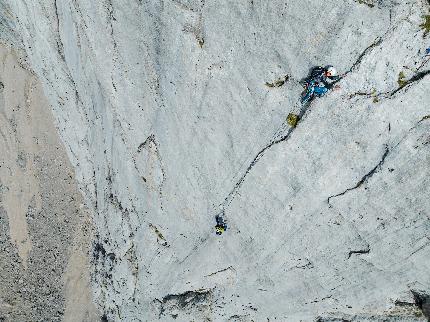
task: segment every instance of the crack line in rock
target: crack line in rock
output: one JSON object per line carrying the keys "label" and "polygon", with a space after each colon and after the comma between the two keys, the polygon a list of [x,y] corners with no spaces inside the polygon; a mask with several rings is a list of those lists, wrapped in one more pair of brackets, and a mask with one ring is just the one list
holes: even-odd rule
{"label": "crack line in rock", "polygon": [[390,97],[394,95],[398,92],[404,88],[408,87],[413,83],[418,81],[422,79],[429,74],[430,74],[430,70],[426,70],[426,71],[419,72],[417,73],[402,86],[400,86],[396,89],[394,90],[390,93],[389,94]]}
{"label": "crack line in rock", "polygon": [[350,191],[358,188],[377,172],[380,167],[384,164],[385,160],[389,153],[399,146],[408,135],[410,132],[417,128],[417,126],[423,122],[423,121],[428,120],[430,119],[430,115],[425,115],[427,116],[422,117],[413,127],[409,129],[405,135],[400,139],[398,143],[394,145],[390,150],[386,144],[385,149],[385,151],[381,159],[377,165],[369,172],[365,175],[362,178],[354,187],[346,189],[346,190],[341,193],[327,197],[327,202],[330,206],[330,199],[345,195],[346,193]]}
{"label": "crack line in rock", "polygon": [[430,245],[430,237],[427,237],[428,241],[423,245],[421,246],[410,254],[407,258],[408,259],[423,249]]}
{"label": "crack line in rock", "polygon": [[368,53],[370,51],[375,47],[379,46],[382,42],[383,41],[383,37],[379,37],[361,53],[354,64],[351,67],[345,74],[346,75],[350,73],[356,69],[361,63],[364,58]]}
{"label": "crack line in rock", "polygon": [[417,125],[424,121],[425,120],[430,119],[430,115],[425,115],[427,116],[422,117],[420,121],[419,121]]}
{"label": "crack line in rock", "polygon": [[363,254],[367,254],[370,253],[370,248],[369,246],[365,249],[357,250],[353,250],[349,251],[348,258],[349,260],[353,254],[359,255]]}
{"label": "crack line in rock", "polygon": [[[290,127],[285,135],[278,139],[271,140],[269,144],[267,144],[264,148],[260,150],[251,162],[244,173],[237,182],[234,187],[226,197],[221,205],[221,210],[224,211],[226,207],[228,207],[233,200],[237,193],[237,191],[243,183],[246,177],[254,166],[255,166],[268,149],[280,143],[288,140],[295,128]],[[305,105],[300,111],[299,115],[299,119],[303,119],[302,118],[308,109],[310,105]]]}
{"label": "crack line in rock", "polygon": [[380,98],[386,98],[386,99],[390,98],[403,89],[406,88],[410,87],[413,83],[417,82],[422,79],[426,76],[430,74],[430,70],[426,70],[424,71],[418,72],[412,77],[408,80],[403,85],[398,87],[393,90],[377,94],[373,93],[360,92],[356,92],[349,95],[349,99],[351,99],[357,96],[364,96],[365,98],[369,98],[373,97],[377,99]]}
{"label": "crack line in rock", "polygon": [[220,273],[230,270],[231,270],[235,271],[234,270],[233,266],[230,266],[224,269],[219,270],[215,272],[211,273],[207,275],[205,275],[205,277],[209,277],[217,274]]}
{"label": "crack line in rock", "polygon": [[56,24],[58,35],[58,39],[56,39],[57,45],[58,46],[57,50],[60,56],[65,63],[64,45],[61,39],[60,30],[60,25],[59,12],[57,2],[57,0],[55,0],[54,3],[54,7],[56,19]]}
{"label": "crack line in rock", "polygon": [[330,199],[345,195],[348,192],[358,188],[376,173],[379,168],[381,167],[390,151],[388,147],[389,146],[385,146],[385,151],[381,159],[375,167],[373,168],[360,179],[356,185],[350,188],[349,188],[342,192],[338,194],[330,196],[327,199],[327,203],[330,204]]}

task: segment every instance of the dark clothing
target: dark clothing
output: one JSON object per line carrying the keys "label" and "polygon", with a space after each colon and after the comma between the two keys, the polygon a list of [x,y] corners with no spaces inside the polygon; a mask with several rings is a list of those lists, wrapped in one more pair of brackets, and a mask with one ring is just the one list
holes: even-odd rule
{"label": "dark clothing", "polygon": [[340,80],[339,76],[328,77],[325,75],[327,71],[328,70],[324,67],[319,66],[312,68],[308,77],[305,79],[306,83],[313,81],[320,87],[324,87],[328,89],[326,90],[331,90],[335,83],[336,83]]}
{"label": "dark clothing", "polygon": [[309,75],[301,82],[305,89],[301,96],[301,103],[304,104],[310,102],[315,96],[320,97],[324,96],[327,92],[333,88],[334,86],[341,78],[340,76],[334,76],[328,77],[326,75],[330,66],[324,67],[318,66],[311,69]]}
{"label": "dark clothing", "polygon": [[215,227],[217,236],[218,235],[220,235],[227,230],[227,225],[225,221],[220,215],[216,215],[215,220],[216,218],[216,225]]}

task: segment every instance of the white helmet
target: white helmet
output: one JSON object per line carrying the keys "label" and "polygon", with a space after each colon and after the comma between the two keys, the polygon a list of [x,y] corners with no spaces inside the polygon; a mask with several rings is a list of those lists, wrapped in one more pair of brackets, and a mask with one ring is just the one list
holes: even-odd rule
{"label": "white helmet", "polygon": [[326,74],[328,77],[332,77],[337,76],[337,70],[332,66],[327,66],[326,69]]}

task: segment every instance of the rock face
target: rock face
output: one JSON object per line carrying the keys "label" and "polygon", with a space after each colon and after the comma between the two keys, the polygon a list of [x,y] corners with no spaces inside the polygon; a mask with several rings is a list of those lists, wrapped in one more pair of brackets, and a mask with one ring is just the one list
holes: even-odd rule
{"label": "rock face", "polygon": [[[423,53],[428,46],[427,22],[430,6],[426,0],[400,1],[383,0],[313,1],[98,0],[0,0],[2,40],[26,52],[29,64],[42,81],[53,110],[57,125],[93,219],[97,235],[93,245],[93,290],[104,321],[276,321],[425,321],[428,317],[425,300],[430,292],[430,182],[429,175],[430,147],[429,64]],[[334,64],[344,76],[339,89],[305,107],[299,105],[300,88],[299,81],[313,65]],[[214,234],[215,216],[222,213],[230,228],[220,237]],[[303,116],[294,129],[285,120],[289,112]],[[18,254],[32,254],[25,242],[18,247]]]}

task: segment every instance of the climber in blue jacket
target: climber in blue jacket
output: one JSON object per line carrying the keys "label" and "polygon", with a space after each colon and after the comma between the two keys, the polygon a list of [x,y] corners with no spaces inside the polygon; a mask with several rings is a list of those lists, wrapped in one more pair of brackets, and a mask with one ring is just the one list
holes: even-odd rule
{"label": "climber in blue jacket", "polygon": [[333,66],[329,65],[325,67],[316,66],[312,69],[308,77],[307,77],[301,82],[305,89],[302,95],[301,100],[303,104],[308,102],[312,100],[315,96],[320,97],[324,96],[327,92],[333,88],[335,83],[336,83],[342,78],[338,75],[336,70]]}

